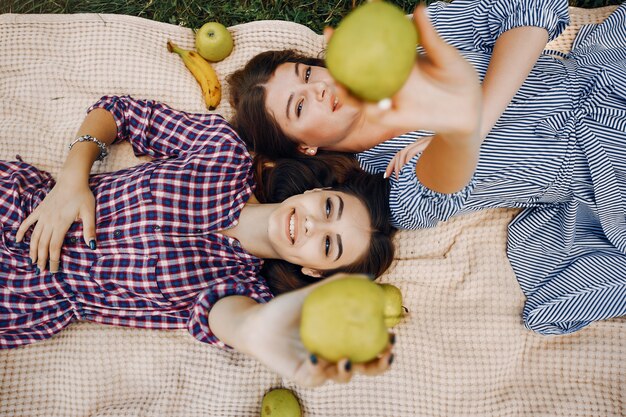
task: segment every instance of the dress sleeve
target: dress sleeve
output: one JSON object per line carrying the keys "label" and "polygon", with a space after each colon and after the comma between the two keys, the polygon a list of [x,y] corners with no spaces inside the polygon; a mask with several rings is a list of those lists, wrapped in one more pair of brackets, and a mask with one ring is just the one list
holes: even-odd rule
{"label": "dress sleeve", "polygon": [[129,141],[133,148],[134,152],[137,156],[148,155],[155,159],[160,158],[179,157],[183,154],[196,153],[206,145],[208,141],[220,136],[228,136],[239,141],[236,133],[221,116],[214,114],[195,114],[175,110],[164,104],[150,100],[136,100],[129,96],[105,96],[89,108],[88,112],[96,108],[102,108],[109,111],[113,115],[117,128],[117,136],[114,142]]}
{"label": "dress sleeve", "polygon": [[395,227],[406,229],[416,229],[432,227],[436,226],[439,221],[445,221],[461,210],[472,191],[475,183],[474,178],[461,190],[452,194],[439,193],[429,189],[420,182],[416,174],[416,164],[421,154],[413,158],[402,168],[399,179],[390,178],[391,184],[390,203],[392,222]]}
{"label": "dress sleeve", "polygon": [[556,38],[565,28],[569,23],[568,1],[564,0],[480,0],[476,6],[473,19],[474,33],[474,45],[483,50],[491,50],[495,42],[502,33],[514,28],[524,26],[531,26],[545,28],[549,34],[549,40]]}
{"label": "dress sleeve", "polygon": [[259,303],[267,303],[274,297],[262,278],[252,276],[245,280],[233,277],[214,282],[211,286],[200,294],[194,306],[189,319],[187,327],[189,332],[198,340],[205,343],[212,344],[222,347],[230,347],[220,340],[210,329],[208,320],[211,308],[221,299],[228,296],[238,295],[248,297]]}
{"label": "dress sleeve", "polygon": [[607,271],[624,271],[626,267],[626,260],[622,254],[604,253],[600,250],[594,253],[577,256],[566,266],[548,275],[529,292],[527,288],[522,288],[528,297],[522,314],[526,328],[544,335],[560,335],[575,332],[596,321],[620,317],[626,315],[626,281],[620,273],[611,274]]}

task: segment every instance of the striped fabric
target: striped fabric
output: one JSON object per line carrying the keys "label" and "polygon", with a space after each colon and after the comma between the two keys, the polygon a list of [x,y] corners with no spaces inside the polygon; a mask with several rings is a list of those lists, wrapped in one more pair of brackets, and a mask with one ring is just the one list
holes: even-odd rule
{"label": "striped fabric", "polygon": [[[521,287],[527,297],[523,318],[527,328],[543,334],[564,334],[578,330],[597,320],[626,315],[626,5],[621,5],[604,23],[583,27],[568,56],[548,51],[540,58],[526,81],[482,145],[479,163],[472,180],[463,190],[451,195],[440,194],[427,189],[416,179],[415,168],[419,154],[405,165],[398,180],[392,176],[391,203],[395,225],[405,228],[431,227],[451,216],[485,208],[506,207],[524,208],[522,212],[509,226],[508,255]],[[491,49],[498,35],[514,27],[528,25],[547,28],[552,39],[562,31],[568,20],[566,1],[538,0],[467,1],[457,0],[450,4],[437,2],[429,7],[430,16],[441,35],[461,51],[483,78],[489,62]],[[363,168],[381,173],[396,152],[408,144],[428,136],[428,132],[412,132],[388,141],[358,156]]]}
{"label": "striped fabric", "polygon": [[260,302],[268,301],[272,296],[263,279],[257,276],[262,261],[244,251],[236,240],[214,232],[235,226],[240,211],[253,191],[251,159],[244,144],[220,115],[182,113],[154,101],[136,101],[129,97],[105,97],[92,107],[105,108],[113,114],[118,127],[117,141],[130,141],[137,155],[151,155],[155,160],[142,165],[110,173],[91,176],[90,185],[96,199],[97,249],[92,251],[83,241],[81,223],[74,223],[66,235],[61,258],[61,272],[53,275],[47,271],[38,274],[28,262],[29,232],[23,243],[15,243],[15,234],[21,222],[42,200],[55,184],[51,176],[24,162],[0,162],[0,348],[10,348],[48,338],[76,320],[153,329],[186,329],[200,341],[224,346],[208,328],[209,309],[219,298],[234,294],[248,296]]}

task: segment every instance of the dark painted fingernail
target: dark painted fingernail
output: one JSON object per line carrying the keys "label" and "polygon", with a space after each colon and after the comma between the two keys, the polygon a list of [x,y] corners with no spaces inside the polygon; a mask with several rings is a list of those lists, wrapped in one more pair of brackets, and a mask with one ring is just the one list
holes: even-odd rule
{"label": "dark painted fingernail", "polygon": [[374,275],[370,274],[366,274],[367,278],[371,281],[373,281],[377,278]]}
{"label": "dark painted fingernail", "polygon": [[37,275],[40,274],[40,270],[38,266],[35,267],[35,272]]}
{"label": "dark painted fingernail", "polygon": [[388,365],[391,365],[393,363],[394,359],[394,354],[391,354],[389,357],[388,361]]}
{"label": "dark painted fingernail", "polygon": [[31,266],[32,266],[33,263],[31,258],[29,257],[28,256],[27,261],[30,267]]}
{"label": "dark painted fingernail", "polygon": [[396,341],[396,337],[394,333],[391,333],[390,336],[389,341],[391,345],[394,345]]}
{"label": "dark painted fingernail", "polygon": [[350,360],[349,360],[345,363],[344,368],[346,372],[350,372],[352,367],[352,364]]}
{"label": "dark painted fingernail", "polygon": [[93,239],[89,241],[89,246],[91,250],[95,250],[96,248],[96,241]]}
{"label": "dark painted fingernail", "polygon": [[318,361],[318,359],[316,355],[315,354],[311,354],[309,358],[310,360],[313,365],[317,365]]}

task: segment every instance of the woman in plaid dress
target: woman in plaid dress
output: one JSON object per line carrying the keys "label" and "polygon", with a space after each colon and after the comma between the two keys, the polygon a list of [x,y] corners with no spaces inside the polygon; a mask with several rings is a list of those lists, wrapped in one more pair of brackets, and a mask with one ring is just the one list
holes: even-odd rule
{"label": "woman in plaid dress", "polygon": [[[273,299],[272,288],[285,292],[341,270],[379,274],[390,265],[393,253],[386,204],[386,185],[370,176],[338,188],[319,188],[272,203],[260,203],[254,196],[253,160],[234,130],[219,115],[182,113],[155,101],[106,96],[91,107],[57,179],[24,162],[0,162],[0,348],[11,348],[47,339],[77,320],[116,325],[156,329],[187,329],[197,340],[220,346],[229,346],[253,356],[280,374],[304,385],[317,385],[330,378],[340,381],[350,380],[351,365],[345,360],[333,367],[309,357],[299,340],[297,324],[302,301],[311,286]],[[136,155],[150,155],[153,161],[112,173],[88,175],[95,160],[106,155],[108,145],[121,141],[130,141]],[[301,274],[285,285],[261,273],[265,259],[282,260],[298,268],[284,276]],[[389,366],[390,348],[377,360],[351,371],[381,372]]]}

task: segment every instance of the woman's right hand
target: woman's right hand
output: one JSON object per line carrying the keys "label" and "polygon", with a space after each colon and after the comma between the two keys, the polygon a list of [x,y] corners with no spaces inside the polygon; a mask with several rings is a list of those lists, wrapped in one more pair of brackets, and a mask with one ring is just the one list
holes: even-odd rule
{"label": "woman's right hand", "polygon": [[89,187],[88,178],[72,175],[61,175],[56,184],[44,199],[21,224],[16,235],[16,241],[21,242],[27,230],[34,225],[30,240],[30,259],[43,272],[48,262],[52,273],[58,272],[60,265],[61,248],[67,231],[75,221],[82,221],[83,227],[83,237],[86,244],[95,250],[95,198]]}
{"label": "woman's right hand", "polygon": [[[413,19],[425,54],[418,57],[409,77],[400,91],[393,96],[391,108],[387,109],[374,103],[363,103],[348,95],[338,87],[338,93],[353,106],[360,106],[370,122],[406,132],[418,130],[432,131],[443,136],[460,136],[472,134],[478,127],[480,123],[482,94],[479,79],[473,66],[452,46],[448,44],[439,36],[428,17],[424,6],[417,6],[413,14]],[[328,30],[327,37],[331,34]]]}
{"label": "woman's right hand", "polygon": [[341,278],[345,274],[337,274],[317,283],[291,292],[279,295],[266,304],[256,305],[253,316],[246,324],[244,332],[247,339],[247,353],[254,357],[268,367],[282,376],[302,386],[311,387],[319,386],[330,380],[340,383],[348,383],[354,374],[360,374],[372,376],[381,374],[388,370],[393,360],[393,355],[392,351],[395,338],[390,335],[390,341],[385,350],[369,362],[352,364],[346,358],[335,363],[326,361],[309,353],[302,343],[299,330],[303,303],[307,295],[316,287],[328,281]]}

